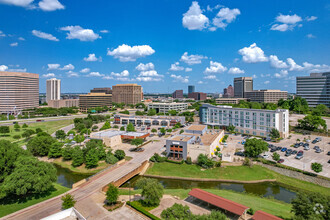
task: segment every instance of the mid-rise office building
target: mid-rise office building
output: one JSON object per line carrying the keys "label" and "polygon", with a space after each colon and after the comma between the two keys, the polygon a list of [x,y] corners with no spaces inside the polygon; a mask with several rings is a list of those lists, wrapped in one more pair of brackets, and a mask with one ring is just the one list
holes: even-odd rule
{"label": "mid-rise office building", "polygon": [[251,102],[268,103],[277,103],[280,99],[287,100],[288,96],[288,95],[287,91],[275,90],[254,90],[250,92],[245,92],[245,98],[249,99]]}
{"label": "mid-rise office building", "polygon": [[246,98],[245,95],[246,91],[247,92],[253,91],[253,78],[251,77],[237,77],[239,78],[234,78],[234,97],[237,98]]}
{"label": "mid-rise office building", "polygon": [[196,92],[195,91],[195,86],[193,85],[189,85],[188,88],[188,94]]}
{"label": "mid-rise office building", "polygon": [[330,108],[330,72],[326,72],[324,73],[311,73],[310,76],[297,77],[296,80],[296,95],[306,99],[307,102],[310,107],[314,107],[320,104],[323,104]]}
{"label": "mid-rise office building", "polygon": [[60,100],[61,98],[61,80],[54,78],[46,80],[46,101],[49,102],[51,100]]}
{"label": "mid-rise office building", "polygon": [[224,98],[233,98],[234,96],[234,87],[233,89],[232,85],[230,85],[226,88],[224,88],[223,95]]}
{"label": "mid-rise office building", "polygon": [[35,108],[39,106],[39,74],[20,72],[0,72],[0,114],[13,114],[17,113],[22,110]]}
{"label": "mid-rise office building", "polygon": [[207,95],[206,93],[198,92],[193,92],[188,94],[188,98],[193,98],[195,100],[201,101],[206,100],[207,96]]}
{"label": "mid-rise office building", "polygon": [[79,96],[79,105],[80,111],[85,112],[89,111],[87,110],[89,109],[97,107],[111,107],[112,105],[112,96],[111,94],[99,93],[87,93],[89,94]]}
{"label": "mid-rise office building", "polygon": [[248,101],[248,99],[244,98],[218,98],[214,101],[216,101],[216,104],[239,104],[240,101]]}
{"label": "mid-rise office building", "polygon": [[183,94],[183,90],[176,90],[172,95],[173,98],[176,99],[180,99],[184,98]]}
{"label": "mid-rise office building", "polygon": [[112,87],[113,102],[118,103],[132,104],[134,105],[141,102],[143,98],[143,92],[142,87],[141,85],[133,84],[118,84]]}
{"label": "mid-rise office building", "polygon": [[278,130],[281,137],[285,138],[289,136],[289,110],[283,109],[271,110],[257,109],[235,108],[228,106],[215,106],[208,104],[203,104],[200,108],[200,122],[206,125],[215,126],[219,126],[224,129],[230,125],[234,125],[236,128],[236,132],[242,133],[250,135],[266,137],[269,136],[270,131],[274,128]]}
{"label": "mid-rise office building", "polygon": [[95,88],[89,91],[92,93],[99,93],[112,94],[112,89],[108,87],[103,87],[105,88]]}
{"label": "mid-rise office building", "polygon": [[161,103],[155,102],[153,103],[149,103],[148,106],[148,110],[153,109],[155,109],[157,113],[168,113],[168,111],[172,110],[179,111],[177,112],[183,111],[188,109],[188,103],[175,103],[177,102],[169,103]]}
{"label": "mid-rise office building", "polygon": [[150,125],[157,126],[175,126],[179,121],[182,125],[185,124],[185,117],[183,116],[156,116],[158,115],[152,116],[140,116],[121,114],[116,114],[114,117],[114,123],[117,124],[128,125],[126,124],[132,123],[133,125],[142,126],[152,126]]}
{"label": "mid-rise office building", "polygon": [[63,99],[61,100],[51,100],[47,102],[48,106],[48,107],[55,108],[72,107],[79,107],[79,99]]}

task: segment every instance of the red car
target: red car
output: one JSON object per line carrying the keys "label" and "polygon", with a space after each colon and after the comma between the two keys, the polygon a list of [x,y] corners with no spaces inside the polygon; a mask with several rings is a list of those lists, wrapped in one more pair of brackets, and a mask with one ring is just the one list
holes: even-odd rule
{"label": "red car", "polygon": [[283,163],[284,161],[284,159],[281,159],[276,162],[278,163]]}

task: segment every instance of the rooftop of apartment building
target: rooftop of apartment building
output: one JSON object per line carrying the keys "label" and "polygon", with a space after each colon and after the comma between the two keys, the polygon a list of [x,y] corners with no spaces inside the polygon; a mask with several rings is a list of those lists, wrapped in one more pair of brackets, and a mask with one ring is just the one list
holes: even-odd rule
{"label": "rooftop of apartment building", "polygon": [[289,110],[286,109],[279,109],[273,110],[261,109],[257,109],[241,108],[235,108],[231,106],[221,105],[217,105],[217,106],[209,104],[202,104],[202,107],[209,107],[213,108],[226,109],[231,110],[229,109],[238,110],[250,111],[267,112],[285,112]]}
{"label": "rooftop of apartment building", "polygon": [[186,118],[183,116],[156,116],[158,115],[152,116],[142,116],[130,115],[118,113],[118,114],[115,115],[115,117],[118,116],[126,118],[135,118],[150,119],[171,119]]}
{"label": "rooftop of apartment building", "polygon": [[187,142],[193,138],[194,137],[196,137],[196,141],[190,144],[194,145],[195,144],[199,145],[203,145],[207,146],[212,144],[216,138],[220,135],[223,130],[208,130],[203,134],[199,134],[183,133],[175,136],[170,139],[173,141],[180,141]]}
{"label": "rooftop of apartment building", "polygon": [[32,73],[22,72],[12,72],[0,71],[0,76],[13,76],[24,77],[35,78],[39,78],[39,74]]}

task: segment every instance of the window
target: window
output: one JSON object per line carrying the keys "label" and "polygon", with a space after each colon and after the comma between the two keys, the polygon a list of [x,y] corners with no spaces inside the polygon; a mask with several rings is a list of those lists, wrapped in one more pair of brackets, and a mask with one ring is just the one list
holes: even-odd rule
{"label": "window", "polygon": [[264,136],[264,133],[260,133],[260,136]]}
{"label": "window", "polygon": [[256,132],[253,132],[253,135],[256,135]]}

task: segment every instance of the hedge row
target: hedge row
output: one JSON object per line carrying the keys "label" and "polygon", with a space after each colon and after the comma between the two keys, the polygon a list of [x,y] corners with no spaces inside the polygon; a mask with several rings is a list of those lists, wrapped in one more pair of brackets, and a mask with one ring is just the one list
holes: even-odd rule
{"label": "hedge row", "polygon": [[136,206],[135,204],[128,201],[125,203],[129,205],[133,208],[139,212],[153,220],[159,220],[161,219],[156,216],[150,213],[143,208],[139,206]]}
{"label": "hedge row", "polygon": [[167,159],[165,161],[170,163],[179,164],[183,164],[184,162],[183,158],[181,161],[175,161]]}

